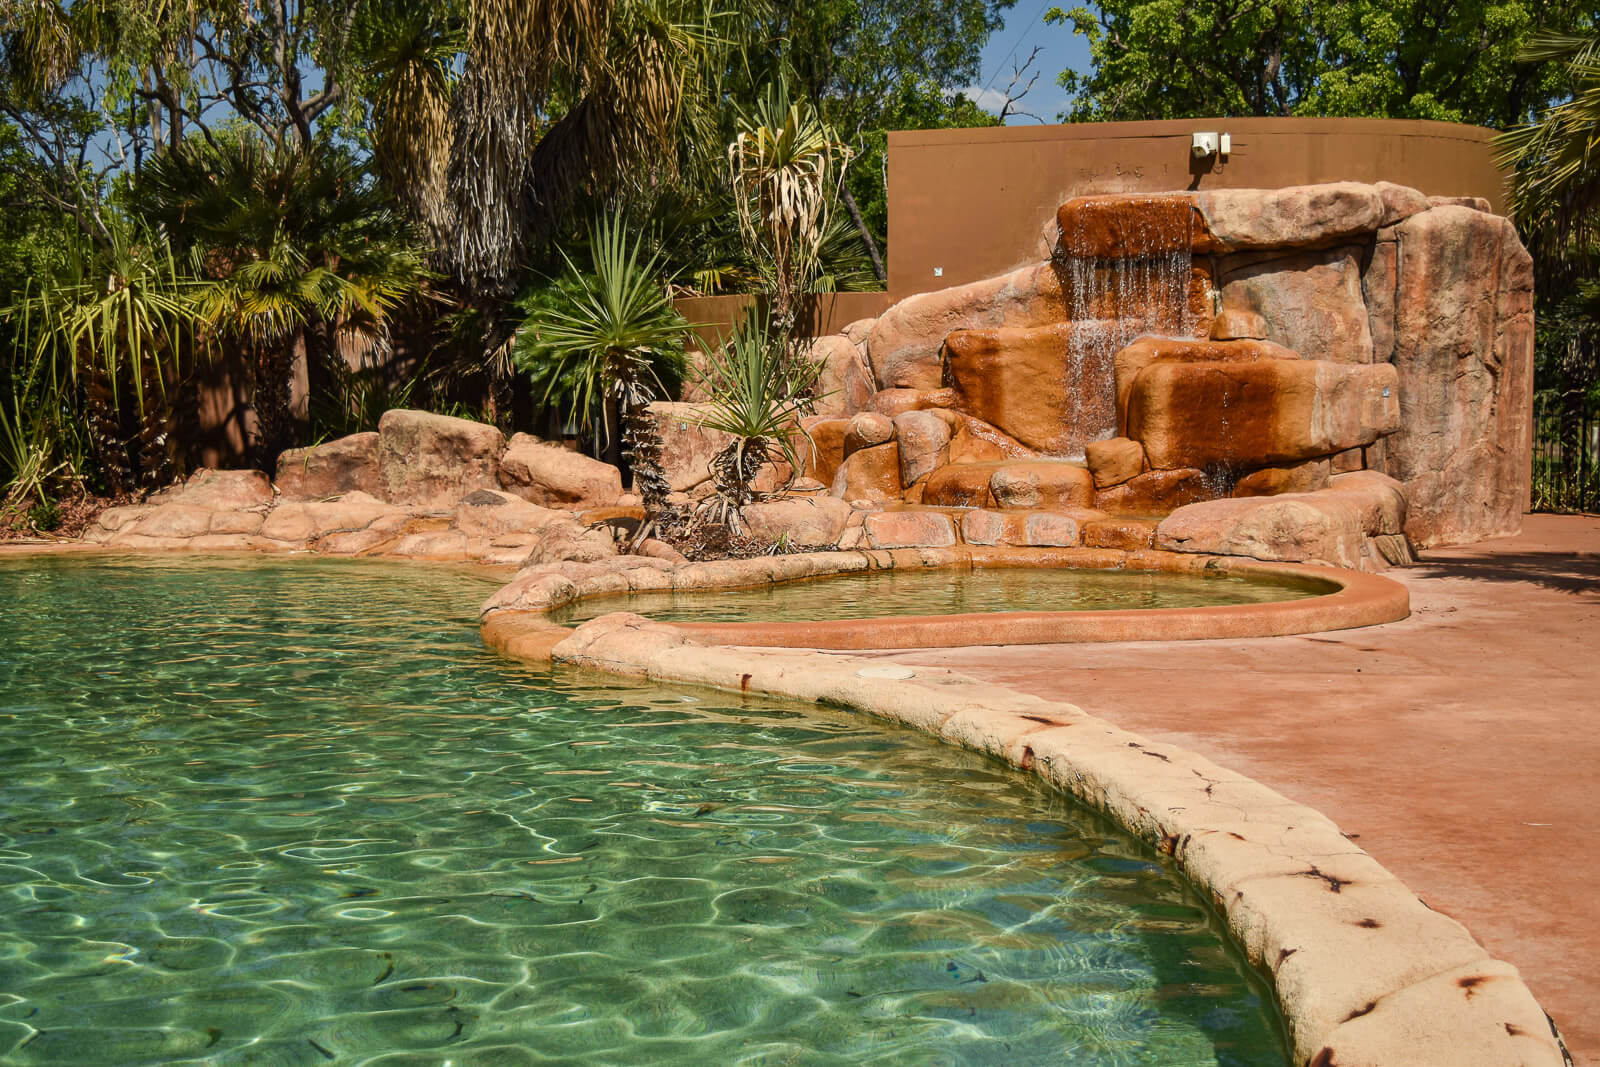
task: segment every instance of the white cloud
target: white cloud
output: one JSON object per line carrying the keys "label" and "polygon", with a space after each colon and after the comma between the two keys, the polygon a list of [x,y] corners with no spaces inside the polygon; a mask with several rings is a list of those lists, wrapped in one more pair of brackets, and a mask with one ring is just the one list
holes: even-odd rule
{"label": "white cloud", "polygon": [[1006,102],[1006,96],[1004,92],[991,88],[981,88],[973,86],[964,89],[960,92],[984,111],[997,115]]}

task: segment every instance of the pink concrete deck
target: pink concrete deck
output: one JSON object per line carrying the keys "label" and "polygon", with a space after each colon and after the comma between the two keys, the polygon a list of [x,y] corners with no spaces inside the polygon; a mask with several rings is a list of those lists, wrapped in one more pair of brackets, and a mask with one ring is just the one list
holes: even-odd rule
{"label": "pink concrete deck", "polygon": [[1244,640],[977,647],[885,653],[898,661],[946,666],[1050,699],[1067,700],[1118,725],[1188,747],[1324,812],[1434,907],[1464,922],[1492,954],[1515,964],[1560,1027],[1577,1062],[1600,1065],[1600,731],[1600,518],[1528,516],[1523,536],[1426,553],[1424,566],[1390,573],[1411,589],[1413,617],[1403,622],[1353,631]]}

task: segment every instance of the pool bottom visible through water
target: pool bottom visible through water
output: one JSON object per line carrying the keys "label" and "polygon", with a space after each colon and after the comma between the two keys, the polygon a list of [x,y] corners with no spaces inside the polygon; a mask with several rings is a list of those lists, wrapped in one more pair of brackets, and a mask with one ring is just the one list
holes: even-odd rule
{"label": "pool bottom visible through water", "polygon": [[623,609],[668,622],[728,622],[855,619],[1002,612],[1182,608],[1279,602],[1323,595],[1339,588],[1331,582],[1264,575],[1222,575],[1071,568],[977,568],[967,569],[892,570],[861,572],[743,589],[595,596],[553,611],[552,620],[569,625]]}
{"label": "pool bottom visible through water", "polygon": [[350,562],[100,558],[0,561],[0,798],[0,1062],[19,1064],[985,1063],[1284,1064],[1285,1050],[1269,995],[1186,884],[1145,848],[1095,815],[1001,765],[855,714],[517,666],[482,650],[473,611],[492,586],[455,571]]}

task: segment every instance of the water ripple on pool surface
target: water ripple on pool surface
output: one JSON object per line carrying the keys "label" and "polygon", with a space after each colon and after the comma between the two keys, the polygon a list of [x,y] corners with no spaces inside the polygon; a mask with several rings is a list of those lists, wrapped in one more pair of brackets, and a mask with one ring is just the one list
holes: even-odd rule
{"label": "water ripple on pool surface", "polygon": [[1008,770],[925,738],[844,714],[527,669],[484,653],[471,618],[490,586],[459,572],[348,562],[77,558],[0,563],[0,767],[0,1060],[10,1063],[997,1063],[1283,1064],[1269,1000],[1181,881],[1123,833]]}

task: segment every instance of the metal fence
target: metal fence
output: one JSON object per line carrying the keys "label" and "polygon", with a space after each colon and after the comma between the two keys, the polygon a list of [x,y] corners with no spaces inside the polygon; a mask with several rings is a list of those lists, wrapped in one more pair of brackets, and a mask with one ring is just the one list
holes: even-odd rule
{"label": "metal fence", "polygon": [[1575,403],[1551,390],[1536,393],[1532,483],[1532,506],[1535,511],[1566,512],[1588,512],[1600,510],[1600,405],[1592,394]]}

